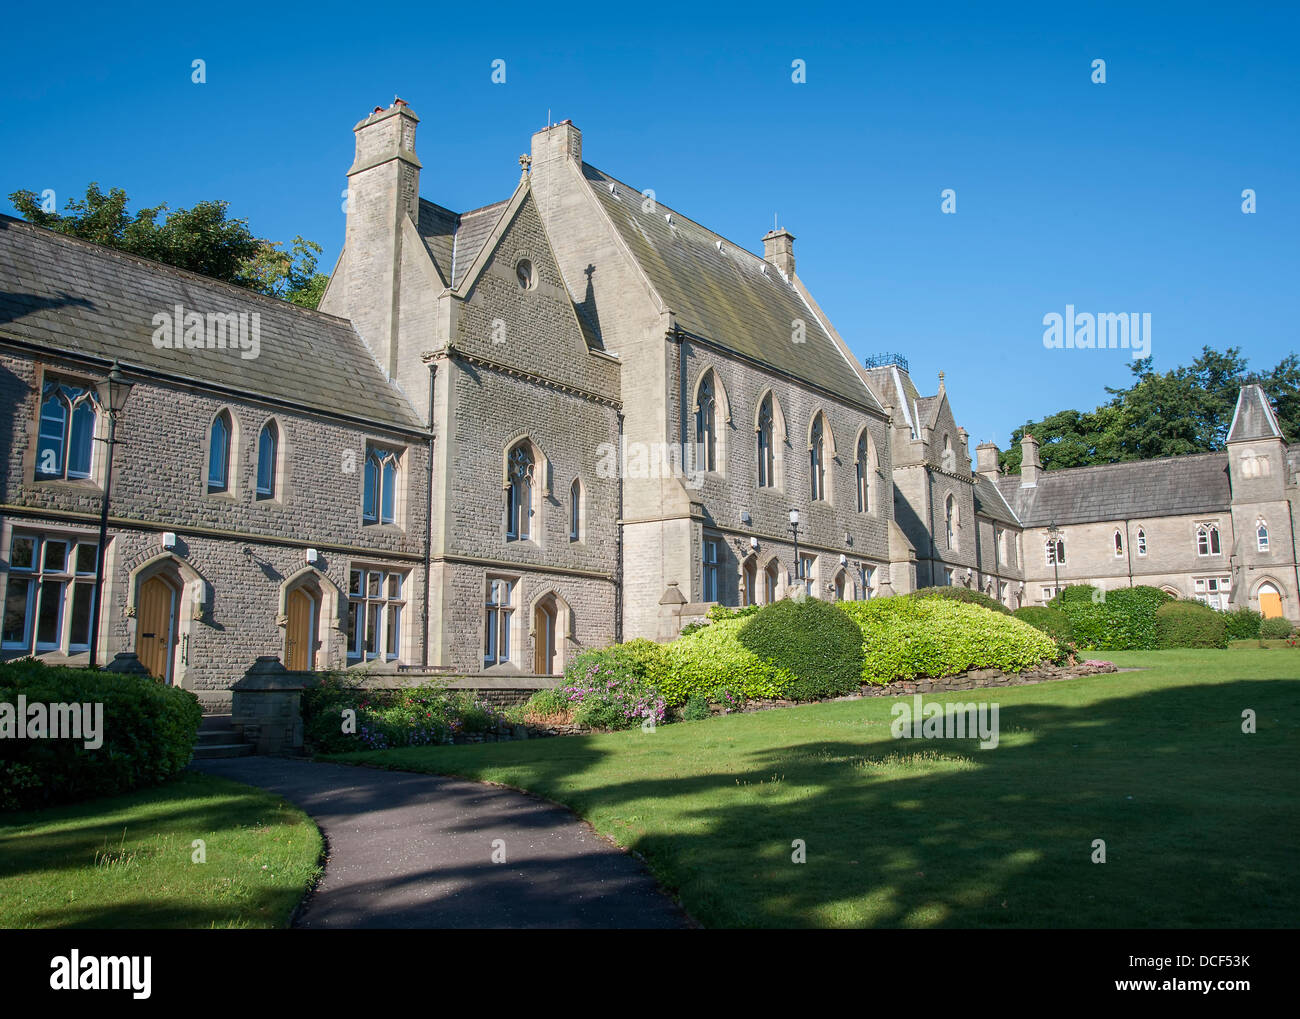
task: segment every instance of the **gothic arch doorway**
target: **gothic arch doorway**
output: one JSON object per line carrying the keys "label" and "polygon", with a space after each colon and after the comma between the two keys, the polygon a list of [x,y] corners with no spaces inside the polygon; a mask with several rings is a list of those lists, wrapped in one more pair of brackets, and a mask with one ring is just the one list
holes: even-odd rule
{"label": "gothic arch doorway", "polygon": [[548,596],[537,603],[534,612],[535,659],[534,664],[534,672],[538,675],[552,675],[556,673],[557,659],[556,641],[557,631],[557,610],[553,596]]}
{"label": "gothic arch doorway", "polygon": [[136,655],[143,666],[154,676],[169,684],[173,683],[181,585],[168,576],[166,571],[160,570],[141,580],[136,601]]}

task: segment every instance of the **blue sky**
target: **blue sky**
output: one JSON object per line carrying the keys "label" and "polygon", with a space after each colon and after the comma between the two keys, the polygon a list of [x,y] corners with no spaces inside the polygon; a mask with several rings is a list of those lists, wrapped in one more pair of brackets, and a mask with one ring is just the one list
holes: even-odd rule
{"label": "blue sky", "polygon": [[[9,47],[0,69],[0,191],[55,189],[60,207],[90,181],[126,188],[134,206],[225,198],[259,235],[284,241],[299,233],[322,244],[330,268],[343,238],[341,199],[357,120],[400,94],[421,117],[422,195],[457,210],[505,198],[518,178],[517,159],[548,115],[580,126],[587,160],[756,252],[775,215],[795,234],[798,271],[856,353],[903,352],[923,393],[933,392],[942,368],[957,416],[973,437],[1005,445],[1014,426],[1065,407],[1091,408],[1131,377],[1126,350],[1045,350],[1043,315],[1065,310],[1150,313],[1157,369],[1189,362],[1203,346],[1241,345],[1254,367],[1268,368],[1296,347],[1300,63],[1293,52],[1300,15],[1282,5],[923,5],[817,9],[815,5],[454,5],[378,7],[316,3],[295,12],[276,5],[127,5],[33,8],[28,42]],[[942,189],[956,190],[957,214],[940,213]],[[1242,214],[1242,189],[1257,191],[1258,212]],[[190,82],[193,59],[206,60],[207,83]],[[506,60],[506,84],[491,83],[492,60]],[[806,84],[791,82],[792,60],[806,61]],[[1096,58],[1106,60],[1106,84],[1089,80]]]}

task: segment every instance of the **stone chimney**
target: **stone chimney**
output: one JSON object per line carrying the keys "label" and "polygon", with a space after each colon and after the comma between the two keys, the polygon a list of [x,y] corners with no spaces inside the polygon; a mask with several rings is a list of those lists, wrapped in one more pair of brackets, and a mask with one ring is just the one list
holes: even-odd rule
{"label": "stone chimney", "polygon": [[545,176],[549,165],[560,159],[568,159],[580,167],[582,162],[582,133],[569,119],[556,124],[547,126],[534,134],[531,143],[531,172],[535,178],[539,173]]}
{"label": "stone chimney", "polygon": [[793,246],[794,236],[783,228],[775,228],[763,237],[765,261],[772,265],[789,278],[793,278],[795,273],[795,262],[793,252]]}
{"label": "stone chimney", "polygon": [[378,107],[355,127],[356,155],[348,174],[345,275],[342,295],[332,297],[325,309],[349,318],[391,379],[397,376],[398,364],[398,313],[404,218],[418,222],[420,162],[415,153],[415,132],[419,119],[403,100],[397,99],[386,109]]}
{"label": "stone chimney", "polygon": [[995,481],[999,475],[999,447],[991,442],[983,442],[976,447],[977,473],[988,480]]}
{"label": "stone chimney", "polygon": [[1021,440],[1022,452],[1021,479],[1021,487],[1036,487],[1038,477],[1042,467],[1039,456],[1039,441],[1030,434],[1026,433]]}

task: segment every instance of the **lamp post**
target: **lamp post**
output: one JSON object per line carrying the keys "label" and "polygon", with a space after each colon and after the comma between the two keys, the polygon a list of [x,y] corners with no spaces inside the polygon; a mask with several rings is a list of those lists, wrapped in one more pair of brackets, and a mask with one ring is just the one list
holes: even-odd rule
{"label": "lamp post", "polygon": [[1047,531],[1051,545],[1052,561],[1054,569],[1054,598],[1059,591],[1059,536],[1061,532],[1053,520],[1048,526]]}
{"label": "lamp post", "polygon": [[801,561],[799,556],[798,533],[800,515],[798,509],[791,509],[789,512],[789,519],[794,539],[794,552],[795,578],[798,582],[803,579],[802,576]]}
{"label": "lamp post", "polygon": [[89,664],[92,668],[97,667],[100,624],[100,614],[104,583],[103,572],[109,510],[116,425],[118,417],[123,411],[133,385],[121,373],[119,364],[115,359],[107,378],[100,386],[101,405],[105,407],[108,416],[107,459],[100,514],[99,535],[96,554],[95,583],[92,607]]}

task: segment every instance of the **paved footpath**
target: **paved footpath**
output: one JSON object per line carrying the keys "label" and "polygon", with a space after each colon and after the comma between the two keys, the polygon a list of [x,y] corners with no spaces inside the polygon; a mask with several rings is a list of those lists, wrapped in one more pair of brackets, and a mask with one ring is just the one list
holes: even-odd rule
{"label": "paved footpath", "polygon": [[[683,928],[688,921],[637,859],[610,845],[568,810],[515,791],[459,779],[268,757],[195,761],[196,770],[267,789],[296,804],[312,816],[327,838],[328,854],[323,877],[294,926],[315,929],[380,928]],[[492,863],[493,840],[504,840],[505,863]]]}

